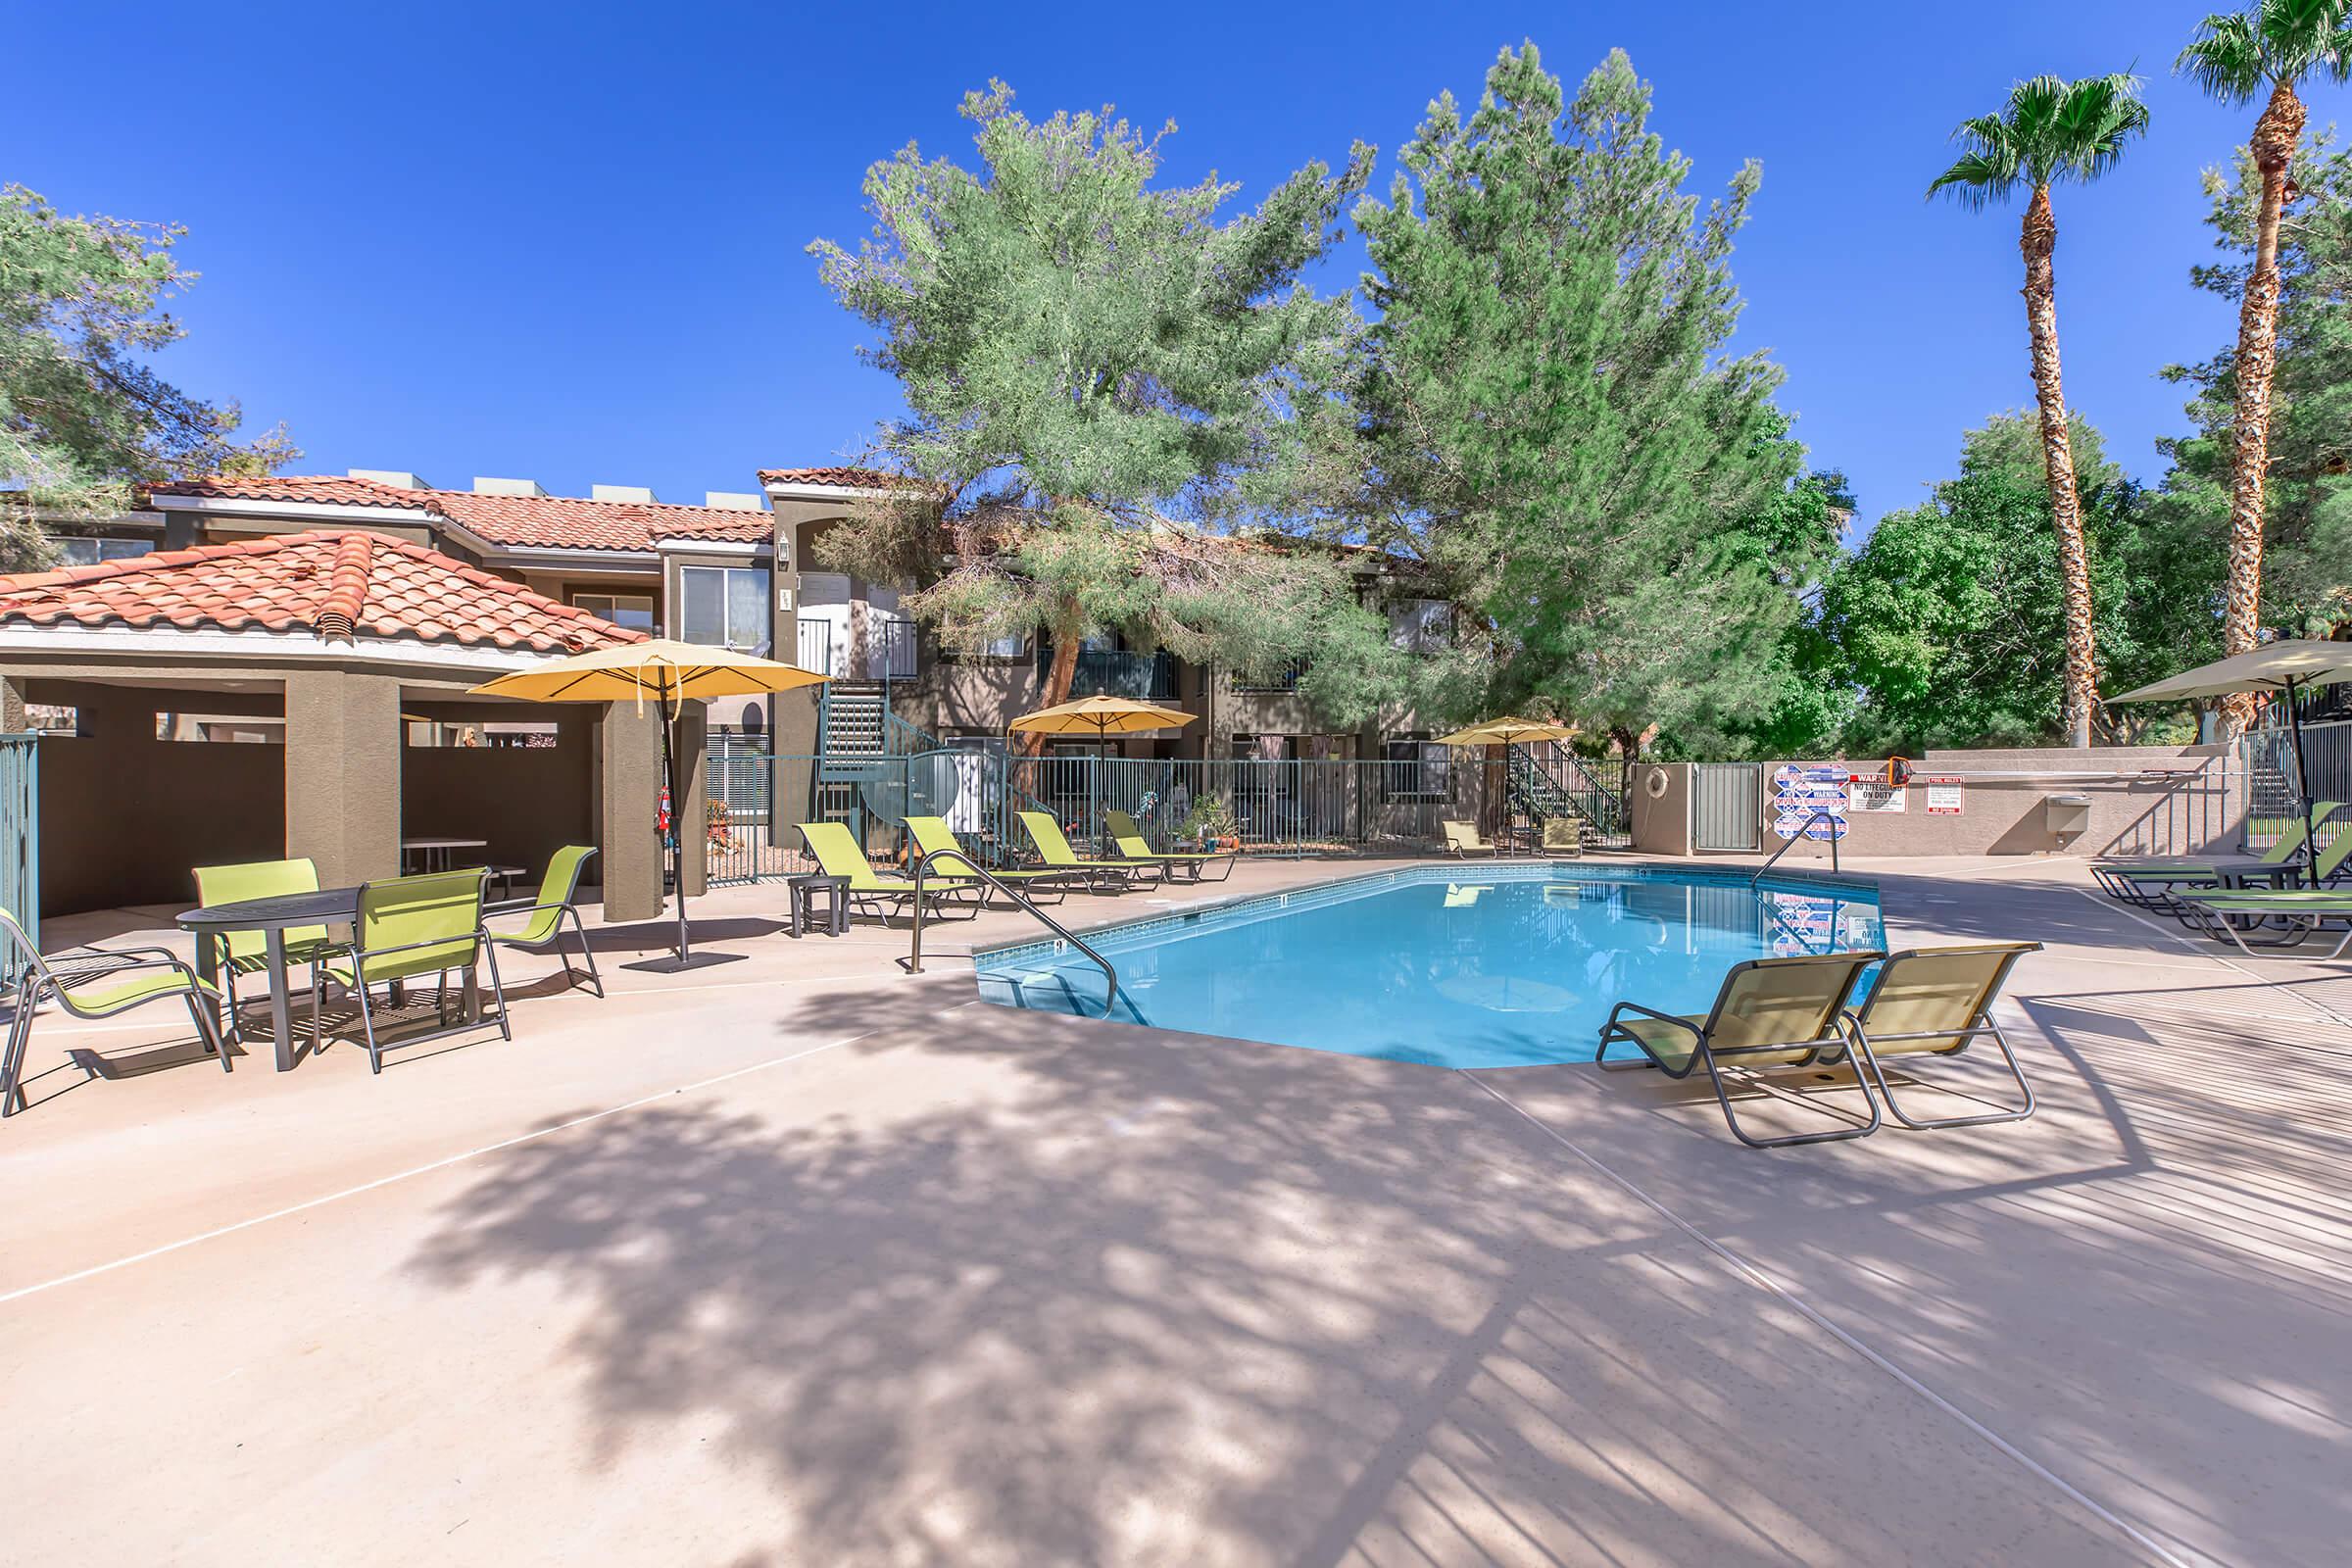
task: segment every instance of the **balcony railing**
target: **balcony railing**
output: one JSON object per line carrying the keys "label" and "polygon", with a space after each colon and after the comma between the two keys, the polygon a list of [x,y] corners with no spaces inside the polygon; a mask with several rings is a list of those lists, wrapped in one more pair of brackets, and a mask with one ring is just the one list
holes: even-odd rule
{"label": "balcony railing", "polygon": [[1296,692],[1303,673],[1303,665],[1295,662],[1292,665],[1268,675],[1253,675],[1237,671],[1231,678],[1231,689],[1238,694],[1276,694]]}
{"label": "balcony railing", "polygon": [[[1172,701],[1178,696],[1176,660],[1171,654],[1081,649],[1078,654],[1070,694],[1072,698],[1101,695],[1144,701]],[[1041,645],[1036,659],[1040,683],[1049,677],[1054,658],[1053,648]]]}

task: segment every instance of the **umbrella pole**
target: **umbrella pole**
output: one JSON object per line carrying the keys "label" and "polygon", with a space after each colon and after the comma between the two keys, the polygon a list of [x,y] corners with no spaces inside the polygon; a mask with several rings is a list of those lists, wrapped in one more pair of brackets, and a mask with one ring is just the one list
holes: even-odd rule
{"label": "umbrella pole", "polygon": [[659,699],[661,715],[664,780],[672,806],[669,848],[672,877],[676,900],[677,949],[678,960],[682,966],[689,958],[689,937],[683,872],[683,818],[685,808],[677,778],[671,732],[676,710],[670,696],[665,690]]}
{"label": "umbrella pole", "polygon": [[2305,874],[2314,890],[2319,887],[2315,831],[2297,697],[2297,681],[2290,676],[2286,684],[2284,695],[2288,710],[2291,747],[2295,759],[2296,788],[2307,855]]}

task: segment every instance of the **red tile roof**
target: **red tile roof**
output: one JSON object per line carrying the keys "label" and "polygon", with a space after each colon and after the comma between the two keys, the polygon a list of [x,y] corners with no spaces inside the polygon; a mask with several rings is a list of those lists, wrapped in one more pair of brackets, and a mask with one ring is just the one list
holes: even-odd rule
{"label": "red tile roof", "polygon": [[483,495],[468,491],[406,488],[373,480],[325,476],[277,476],[255,478],[216,476],[156,485],[152,493],[162,495],[407,509],[434,514],[496,547],[541,550],[582,549],[650,552],[664,538],[760,543],[772,537],[773,519],[766,512],[667,504],[597,501],[577,498]]}
{"label": "red tile roof", "polygon": [[905,476],[873,468],[850,466],[765,469],[760,470],[758,476],[762,483],[786,483],[837,488],[885,489],[906,483]]}
{"label": "red tile roof", "polygon": [[161,553],[42,572],[0,576],[0,624],[310,632],[331,639],[357,635],[551,654],[580,652],[644,640],[646,633],[623,628],[413,543],[360,530],[320,530]]}

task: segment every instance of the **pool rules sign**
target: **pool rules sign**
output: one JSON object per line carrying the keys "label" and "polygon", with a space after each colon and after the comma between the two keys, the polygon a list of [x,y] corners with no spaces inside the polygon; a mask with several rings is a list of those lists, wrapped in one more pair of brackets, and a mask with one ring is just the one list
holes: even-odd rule
{"label": "pool rules sign", "polygon": [[1773,831],[1784,841],[1801,835],[1816,840],[1843,839],[1848,830],[1848,773],[1842,766],[1784,764],[1773,772]]}

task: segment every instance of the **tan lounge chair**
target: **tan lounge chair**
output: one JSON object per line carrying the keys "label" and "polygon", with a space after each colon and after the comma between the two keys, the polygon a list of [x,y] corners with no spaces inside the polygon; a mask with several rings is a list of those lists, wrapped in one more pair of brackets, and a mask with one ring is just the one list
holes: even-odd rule
{"label": "tan lounge chair", "polygon": [[1447,852],[1459,858],[1469,858],[1475,856],[1494,856],[1499,854],[1499,847],[1484,840],[1475,824],[1463,821],[1447,820],[1441,823]]}
{"label": "tan lounge chair", "polygon": [[[1857,1054],[1886,1108],[1907,1128],[1933,1130],[2026,1119],[2034,1111],[2034,1098],[2010,1046],[1989,1012],[2018,957],[2040,949],[2038,942],[2013,942],[1903,951],[1887,957],[1864,1002],[1845,1015]],[[1901,1107],[1880,1058],[1890,1056],[1959,1056],[1979,1037],[1992,1040],[2022,1095],[2022,1103],[1982,1113],[1916,1119]]]}

